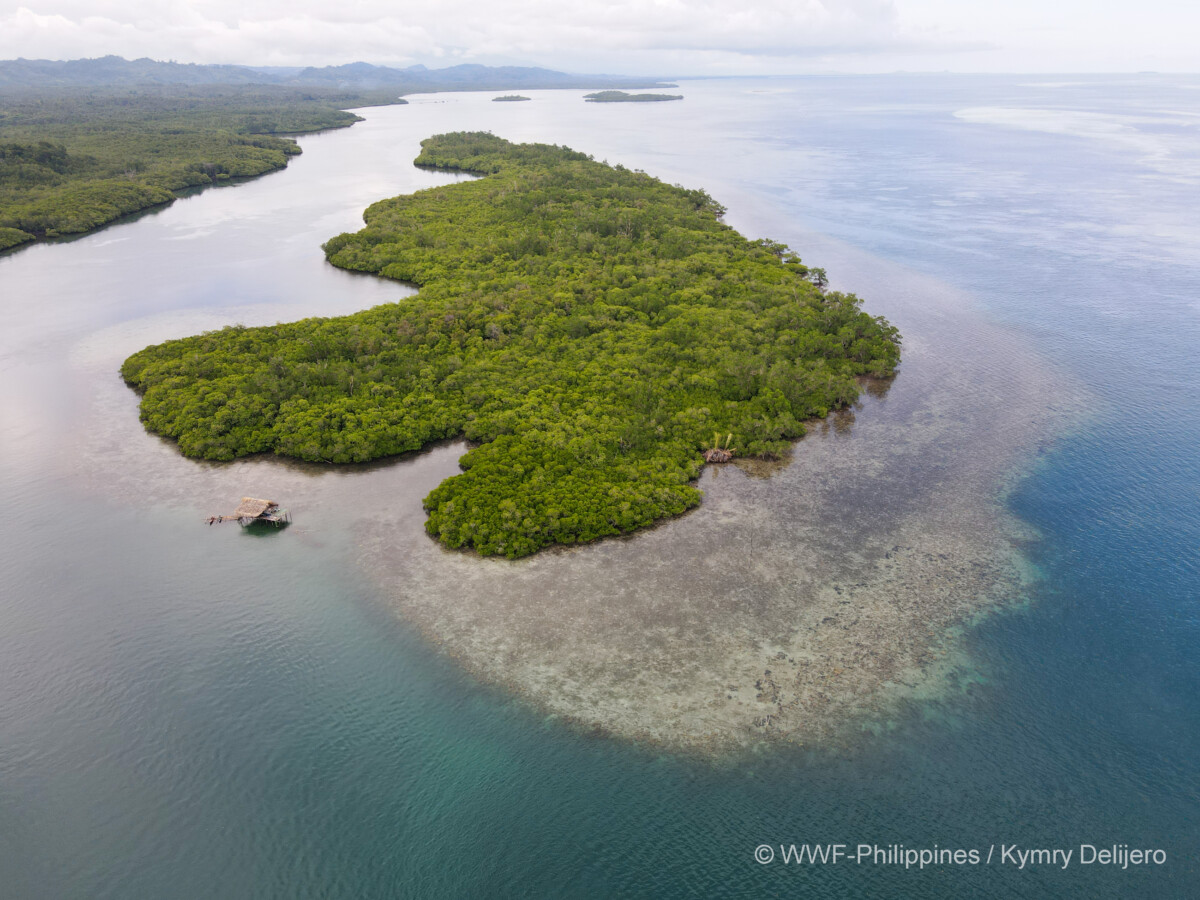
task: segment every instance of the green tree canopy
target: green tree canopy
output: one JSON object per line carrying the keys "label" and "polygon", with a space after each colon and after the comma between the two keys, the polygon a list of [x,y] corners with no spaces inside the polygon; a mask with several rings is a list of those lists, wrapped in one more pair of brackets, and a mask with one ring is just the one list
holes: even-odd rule
{"label": "green tree canopy", "polygon": [[0,86],[0,250],[37,239],[88,232],[137,211],[173,202],[176,191],[259,175],[282,168],[300,149],[296,142],[282,134],[349,126],[360,118],[336,105],[398,102],[392,93],[294,90],[280,87],[211,85],[191,87],[177,85],[123,89],[19,88]]}
{"label": "green tree canopy", "polygon": [[417,164],[488,174],[483,178],[382,201],[367,208],[365,229],[331,239],[324,248],[332,264],[417,284],[418,295],[356,314],[259,328],[234,327],[147,348],[126,360],[121,373],[142,395],[141,418],[151,431],[174,438],[188,456],[222,460],[265,451],[331,463],[357,462],[417,449],[437,440],[463,436],[476,445],[461,460],[462,473],[446,480],[426,498],[427,529],[446,545],[517,557],[553,543],[570,544],[631,531],[694,507],[701,498],[693,484],[714,431],[730,435],[740,454],[772,456],[805,431],[803,423],[857,398],[857,375],[891,375],[899,361],[898,332],[882,319],[862,312],[855,296],[820,290],[799,258],[781,243],[747,240],[719,221],[723,209],[703,191],[683,189],[559,146],[509,143],[486,133],[457,133],[424,140]]}

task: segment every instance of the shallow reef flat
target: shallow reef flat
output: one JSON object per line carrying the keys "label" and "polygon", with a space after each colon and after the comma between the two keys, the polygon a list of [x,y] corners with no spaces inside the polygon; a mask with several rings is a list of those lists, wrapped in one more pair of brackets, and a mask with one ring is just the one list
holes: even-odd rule
{"label": "shallow reef flat", "polygon": [[482,681],[503,686],[544,711],[580,727],[687,753],[724,754],[772,741],[833,745],[894,712],[902,698],[938,696],[955,684],[965,666],[958,626],[986,610],[1021,600],[1028,576],[1018,549],[1029,536],[999,502],[1012,473],[1048,435],[1070,401],[1060,377],[1003,330],[946,301],[940,304],[926,296],[904,313],[906,360],[896,381],[871,383],[855,411],[841,412],[810,429],[784,464],[707,467],[701,482],[705,500],[698,510],[645,533],[511,562],[484,559],[413,540],[420,518],[408,514],[359,524],[362,562],[381,582],[400,614]]}
{"label": "shallow reef flat", "polygon": [[[297,521],[283,537],[318,547],[351,534],[353,556],[386,605],[483,683],[501,686],[537,710],[585,729],[683,752],[715,757],[784,741],[836,747],[895,715],[907,698],[942,697],[972,673],[958,626],[981,613],[1022,600],[1028,575],[1019,549],[1030,536],[1000,502],[1009,483],[1078,413],[1081,391],[1009,333],[972,313],[966,301],[922,277],[853,255],[832,261],[838,271],[858,271],[853,288],[877,300],[905,334],[905,360],[895,380],[868,382],[857,406],[813,425],[786,460],[706,467],[699,484],[705,495],[698,509],[646,531],[511,561],[445,549],[425,533],[422,497],[457,470],[461,441],[365,466],[334,467],[293,464],[268,455],[203,466],[181,457],[169,442],[142,440],[133,395],[114,378],[111,346],[141,346],[165,327],[159,322],[99,334],[77,353],[76,365],[92,391],[81,457],[60,460],[98,492],[132,506],[150,491],[165,504],[194,510],[196,518],[251,485],[265,496],[285,498]],[[833,250],[820,246],[814,256],[830,260]],[[206,323],[172,324],[174,332]]]}

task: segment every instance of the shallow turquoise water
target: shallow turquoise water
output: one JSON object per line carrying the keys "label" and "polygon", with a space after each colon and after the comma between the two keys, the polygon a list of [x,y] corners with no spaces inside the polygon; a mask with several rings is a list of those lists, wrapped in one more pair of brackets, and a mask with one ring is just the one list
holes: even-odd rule
{"label": "shallow turquoise water", "polygon": [[[1200,894],[1200,703],[1197,683],[1200,619],[1200,281],[1199,82],[1146,77],[1048,86],[1035,78],[891,78],[689,83],[673,109],[576,105],[574,95],[539,94],[531,104],[490,104],[490,96],[455,97],[373,112],[355,129],[303,139],[306,153],[284,173],[180,201],[171,209],[66,245],[35,247],[0,259],[2,418],[0,624],[0,894],[22,897],[765,896],[1189,897]],[[836,270],[839,243],[936,278],[965,295],[1087,389],[1087,409],[1071,430],[1030,458],[1007,503],[1041,535],[1022,549],[1041,574],[1029,607],[985,620],[968,639],[981,679],[962,697],[910,707],[857,747],[830,754],[790,749],[714,766],[571,731],[470,680],[402,624],[356,567],[351,527],[356,493],[401,486],[415,462],[340,474],[273,464],[197,467],[138,429],[135,401],[113,375],[121,357],[150,341],[219,325],[342,312],[396,297],[397,287],[325,268],[318,246],[379,197],[438,181],[407,166],[422,136],[462,126],[563,143],[713,192],[738,227],[784,239],[851,288],[862,273]],[[1166,865],[1135,868],[797,866],[753,862],[756,845],[811,842],[948,847],[1130,845],[1165,848]],[[298,526],[266,537],[198,524],[252,478],[286,487]],[[875,292],[870,305],[903,318],[904,307]]]}

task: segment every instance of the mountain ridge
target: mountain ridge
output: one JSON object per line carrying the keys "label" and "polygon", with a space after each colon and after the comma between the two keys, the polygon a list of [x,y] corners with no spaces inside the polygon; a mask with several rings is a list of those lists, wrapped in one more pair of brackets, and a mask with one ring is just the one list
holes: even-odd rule
{"label": "mountain ridge", "polygon": [[669,87],[673,85],[651,78],[597,74],[574,74],[538,67],[514,66],[489,66],[465,63],[434,70],[420,64],[403,68],[376,65],[364,62],[322,67],[282,67],[184,63],[154,60],[147,57],[131,60],[113,55],[71,60],[24,59],[0,60],[0,87],[104,87],[160,85],[276,85],[294,87],[334,87],[352,89],[394,88],[401,92],[511,88]]}

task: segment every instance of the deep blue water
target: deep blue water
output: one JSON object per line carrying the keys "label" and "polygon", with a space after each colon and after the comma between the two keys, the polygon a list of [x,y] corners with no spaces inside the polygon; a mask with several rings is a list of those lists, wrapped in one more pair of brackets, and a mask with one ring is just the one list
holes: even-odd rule
{"label": "deep blue water", "polygon": [[[969,632],[969,647],[986,678],[963,697],[911,708],[885,733],[832,753],[787,749],[716,766],[574,732],[472,682],[396,619],[356,568],[344,512],[311,510],[306,529],[258,539],[231,529],[196,534],[197,508],[159,476],[144,493],[97,490],[77,445],[90,411],[135,423],[117,434],[107,465],[137,469],[172,452],[137,430],[134,403],[119,387],[98,389],[124,348],[237,317],[266,320],[379,302],[373,283],[322,270],[316,244],[346,227],[369,200],[415,186],[403,167],[430,128],[504,125],[486,101],[381,110],[355,129],[305,140],[306,153],[286,173],[183,201],[167,212],[69,244],[28,249],[0,260],[7,341],[4,348],[3,597],[0,609],[0,892],[5,897],[356,897],[591,896],[1200,897],[1200,374],[1200,81],[1191,78],[898,77],[684,83],[687,121],[603,127],[539,94],[562,118],[520,120],[506,136],[554,139],[709,189],[745,221],[761,221],[805,253],[804,236],[817,233],[943,281],[1020,335],[1086,397],[1070,428],[1029,458],[1006,503],[1039,534],[1021,549],[1040,575],[1027,606],[988,619]],[[931,867],[756,864],[754,847],[807,842],[982,848],[1002,844],[1075,850],[1067,870],[992,865]],[[1127,869],[1077,863],[1080,843],[1163,848],[1167,863]],[[292,211],[287,200],[320,174],[325,191],[347,194],[335,211]],[[373,476],[311,475],[326,497]],[[182,274],[178,262],[208,239],[229,242]],[[271,267],[280,243],[296,247],[284,273]],[[238,483],[213,470],[214,496]],[[159,260],[151,292],[141,258]],[[194,463],[175,461],[179,479],[193,478]],[[281,239],[281,221],[306,223]]]}
{"label": "deep blue water", "polygon": [[[975,652],[995,660],[1003,681],[986,727],[987,761],[975,759],[995,795],[981,801],[994,830],[1032,833],[1051,846],[1064,835],[1107,834],[1109,840],[1146,841],[1178,848],[1159,881],[1076,871],[1053,882],[1028,881],[1032,895],[1191,896],[1199,889],[1193,855],[1200,836],[1200,779],[1195,752],[1200,734],[1200,701],[1197,694],[1200,598],[1200,239],[1196,84],[1150,77],[1140,79],[1087,79],[1071,87],[1025,88],[1008,79],[912,79],[907,86],[914,107],[831,121],[829,148],[864,146],[842,184],[815,184],[809,195],[839,215],[811,217],[812,227],[935,274],[973,293],[993,316],[1020,330],[1045,357],[1083,383],[1089,395],[1084,421],[1045,453],[1009,499],[1010,508],[1042,535],[1025,550],[1042,575],[1029,610],[988,622],[974,635]],[[984,124],[965,129],[943,114],[950,105],[1084,112],[1086,132],[1061,134]],[[891,183],[907,189],[881,205],[854,193]]]}

